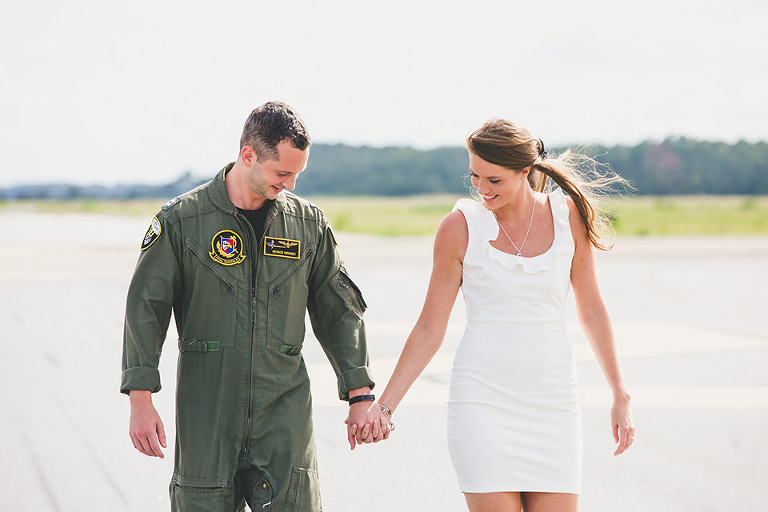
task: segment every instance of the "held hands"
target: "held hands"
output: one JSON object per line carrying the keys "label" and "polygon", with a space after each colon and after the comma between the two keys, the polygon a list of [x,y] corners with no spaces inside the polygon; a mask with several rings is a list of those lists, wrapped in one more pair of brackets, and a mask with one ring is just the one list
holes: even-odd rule
{"label": "held hands", "polygon": [[354,450],[357,444],[366,444],[375,443],[388,438],[391,430],[390,416],[380,404],[370,400],[358,402],[350,405],[349,417],[344,421],[347,426],[347,434],[351,449]]}

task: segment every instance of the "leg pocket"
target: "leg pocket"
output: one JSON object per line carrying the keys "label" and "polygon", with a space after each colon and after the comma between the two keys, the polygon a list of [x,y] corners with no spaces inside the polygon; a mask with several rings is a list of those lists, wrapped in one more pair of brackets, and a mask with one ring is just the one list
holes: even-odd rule
{"label": "leg pocket", "polygon": [[181,482],[175,476],[170,485],[171,510],[175,512],[230,512],[236,509],[234,501],[234,493],[224,483]]}
{"label": "leg pocket", "polygon": [[284,508],[284,512],[321,512],[322,510],[320,495],[319,482],[317,470],[295,467],[292,471]]}

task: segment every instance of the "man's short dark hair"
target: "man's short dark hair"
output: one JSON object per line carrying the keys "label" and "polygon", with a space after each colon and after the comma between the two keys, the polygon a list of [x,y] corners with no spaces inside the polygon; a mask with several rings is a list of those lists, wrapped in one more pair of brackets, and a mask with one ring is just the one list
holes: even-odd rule
{"label": "man's short dark hair", "polygon": [[240,143],[240,148],[247,146],[253,147],[260,161],[273,160],[278,159],[277,145],[284,140],[288,140],[292,146],[300,150],[305,150],[311,143],[310,137],[303,121],[297,113],[287,104],[280,102],[268,102],[252,111],[245,123]]}

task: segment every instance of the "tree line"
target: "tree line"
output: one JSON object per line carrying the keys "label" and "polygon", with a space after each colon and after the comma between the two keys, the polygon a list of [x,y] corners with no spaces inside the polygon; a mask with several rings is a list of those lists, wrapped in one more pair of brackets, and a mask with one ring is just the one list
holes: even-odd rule
{"label": "tree line", "polygon": [[[644,142],[637,145],[595,146],[583,148],[582,152],[609,166],[632,184],[635,193],[642,195],[732,194],[749,195],[768,194],[768,142],[751,143],[743,141],[734,144],[693,140],[681,137],[668,139],[661,142]],[[296,192],[302,195],[374,195],[397,196],[445,193],[465,194],[469,185],[467,149],[459,147],[419,150],[408,147],[355,147],[343,145],[314,144],[312,148],[307,170],[299,177]],[[0,189],[0,199],[60,199],[83,198],[119,199],[172,197],[208,180],[210,176],[196,179],[191,172],[185,172],[174,182],[159,186],[140,184],[111,187],[56,184],[19,186]],[[551,154],[562,153],[567,148],[554,148]]]}
{"label": "tree line", "polygon": [[[734,144],[699,141],[683,138],[671,138],[661,142],[645,142],[632,146],[596,146],[572,149],[592,157],[600,163],[607,165],[630,182],[636,194],[655,195],[733,194],[746,195],[768,194],[768,142],[749,143],[742,141]],[[466,192],[469,183],[467,150],[463,148],[442,148],[424,151],[401,147],[379,148],[362,147],[358,148],[340,145],[318,145],[312,148],[307,172],[300,176],[297,192],[307,195],[409,195],[439,193],[461,194]],[[567,148],[552,149],[551,155],[562,154]]]}
{"label": "tree line", "polygon": [[615,171],[630,181],[639,194],[654,195],[729,194],[748,195],[768,194],[768,142],[750,143],[743,141],[732,144],[720,142],[705,142],[684,138],[673,138],[660,143],[645,142],[636,146],[591,147],[588,152],[599,161],[609,164]]}

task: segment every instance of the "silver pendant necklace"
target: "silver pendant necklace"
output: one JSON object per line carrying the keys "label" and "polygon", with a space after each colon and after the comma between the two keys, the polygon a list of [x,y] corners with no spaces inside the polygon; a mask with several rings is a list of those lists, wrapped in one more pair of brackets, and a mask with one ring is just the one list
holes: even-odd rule
{"label": "silver pendant necklace", "polygon": [[494,209],[492,211],[495,217],[500,228],[517,252],[516,256],[521,256],[521,253],[526,242],[531,229],[533,219],[536,205],[536,199],[534,194],[534,200],[528,228],[526,232],[525,236],[519,248],[512,240],[504,228],[497,215]]}

